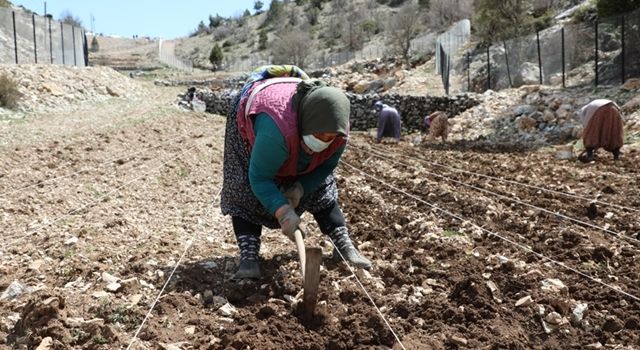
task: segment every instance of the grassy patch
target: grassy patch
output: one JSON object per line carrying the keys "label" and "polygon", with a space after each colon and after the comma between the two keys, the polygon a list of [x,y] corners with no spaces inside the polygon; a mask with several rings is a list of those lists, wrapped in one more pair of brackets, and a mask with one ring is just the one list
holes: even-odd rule
{"label": "grassy patch", "polygon": [[465,236],[465,234],[460,232],[456,230],[449,229],[444,231],[443,231],[442,235],[445,237],[450,237],[448,238],[454,237],[458,237]]}
{"label": "grassy patch", "polygon": [[178,172],[178,176],[182,178],[185,178],[190,175],[190,170],[186,168],[180,168]]}
{"label": "grassy patch", "polygon": [[109,343],[108,339],[107,339],[101,335],[96,335],[91,339],[92,343],[99,345],[109,344],[107,343]]}

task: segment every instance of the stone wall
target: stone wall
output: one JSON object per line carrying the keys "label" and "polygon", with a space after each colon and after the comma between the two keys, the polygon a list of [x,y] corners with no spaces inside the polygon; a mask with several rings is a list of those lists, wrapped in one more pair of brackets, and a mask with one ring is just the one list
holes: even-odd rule
{"label": "stone wall", "polygon": [[[376,116],[373,110],[373,103],[379,100],[398,109],[401,115],[404,130],[421,130],[424,117],[433,112],[439,110],[446,111],[452,118],[468,109],[479,104],[478,98],[472,94],[464,94],[448,97],[426,96],[412,96],[387,94],[382,97],[378,95],[363,95],[347,93],[348,98],[350,99],[352,108],[351,115],[351,130],[364,131],[376,127]],[[207,112],[226,116],[230,108],[232,101],[236,95],[237,90],[212,91],[207,89],[197,91],[207,105]]]}

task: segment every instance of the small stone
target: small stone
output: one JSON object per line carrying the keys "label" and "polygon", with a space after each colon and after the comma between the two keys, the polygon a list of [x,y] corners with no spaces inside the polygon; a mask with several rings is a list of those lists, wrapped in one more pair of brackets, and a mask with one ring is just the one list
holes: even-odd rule
{"label": "small stone", "polygon": [[603,348],[603,346],[600,342],[596,342],[596,343],[589,344],[585,346],[585,349],[599,349]]}
{"label": "small stone", "polygon": [[45,337],[41,342],[36,349],[37,350],[48,350],[52,349],[54,345],[53,340],[51,337]]}
{"label": "small stone", "polygon": [[205,305],[208,305],[213,303],[213,292],[210,290],[206,290],[203,294],[203,301]]}
{"label": "small stone", "polygon": [[119,283],[115,282],[116,283],[109,283],[106,288],[107,290],[114,293],[119,291],[122,287],[123,286]]}
{"label": "small stone", "polygon": [[211,302],[213,306],[218,308],[223,306],[228,303],[227,299],[223,297],[219,296],[213,296],[211,300]]}
{"label": "small stone", "polygon": [[231,318],[225,317],[222,317],[218,318],[219,321],[229,323],[234,323],[234,320]]}
{"label": "small stone", "polygon": [[114,276],[106,272],[104,272],[101,274],[102,280],[108,284],[115,283],[120,281],[120,278]]}
{"label": "small stone", "polygon": [[532,297],[528,295],[519,299],[515,304],[515,307],[527,306],[532,304],[533,302],[533,301]]}
{"label": "small stone", "polygon": [[224,316],[230,317],[238,313],[237,309],[232,305],[228,303],[227,303],[218,309],[218,311]]}
{"label": "small stone", "polygon": [[129,304],[130,306],[134,306],[138,304],[141,300],[143,296],[144,295],[138,294],[134,294],[129,297]]}
{"label": "small stone", "polygon": [[369,271],[362,269],[358,269],[355,273],[358,278],[362,281],[370,280],[372,277]]}
{"label": "small stone", "polygon": [[78,238],[74,236],[68,239],[64,242],[64,245],[69,246],[75,245],[78,241]]}
{"label": "small stone", "polygon": [[546,322],[545,320],[541,320],[541,321],[543,328],[543,329],[546,334],[551,334],[554,330],[556,328]]}
{"label": "small stone", "polygon": [[195,333],[196,327],[194,326],[188,326],[184,328],[184,330],[185,334],[190,335],[194,335]]}
{"label": "small stone", "polygon": [[458,346],[466,346],[468,342],[467,339],[461,337],[455,336],[451,336],[449,340],[454,344]]}
{"label": "small stone", "polygon": [[545,317],[545,321],[552,325],[560,325],[562,322],[562,317],[559,313],[555,312],[551,312]]}
{"label": "small stone", "polygon": [[542,281],[542,285],[541,290],[556,293],[567,291],[567,287],[566,286],[562,281],[558,279],[549,278]]}
{"label": "small stone", "polygon": [[578,324],[581,322],[584,316],[584,312],[588,309],[588,305],[585,303],[580,303],[576,305],[572,311],[571,319],[573,323]]}
{"label": "small stone", "polygon": [[33,271],[39,271],[40,267],[44,264],[44,261],[42,260],[35,260],[30,263],[28,267],[28,270]]}
{"label": "small stone", "polygon": [[8,300],[12,300],[17,298],[23,294],[27,292],[27,287],[24,286],[24,285],[17,281],[13,281],[2,294],[0,297],[0,301]]}
{"label": "small stone", "polygon": [[94,293],[93,292],[92,297],[93,297],[97,299],[107,298],[110,297],[110,294],[104,291],[98,291]]}

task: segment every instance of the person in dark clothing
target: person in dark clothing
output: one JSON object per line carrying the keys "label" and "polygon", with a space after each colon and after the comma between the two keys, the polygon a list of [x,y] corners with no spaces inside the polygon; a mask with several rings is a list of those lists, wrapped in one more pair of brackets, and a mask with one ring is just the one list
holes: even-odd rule
{"label": "person in dark clothing", "polygon": [[380,143],[383,137],[391,137],[398,141],[400,140],[401,134],[401,117],[396,109],[385,104],[378,100],[374,105],[375,110],[378,112],[377,133],[376,142]]}

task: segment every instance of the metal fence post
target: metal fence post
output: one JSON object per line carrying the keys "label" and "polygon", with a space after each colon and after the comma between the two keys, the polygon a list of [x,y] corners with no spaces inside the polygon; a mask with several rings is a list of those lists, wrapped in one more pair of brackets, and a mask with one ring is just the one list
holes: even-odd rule
{"label": "metal fence post", "polygon": [[564,89],[566,86],[566,74],[565,69],[566,71],[565,52],[565,30],[564,25],[561,30],[561,44],[562,72],[562,85]]}
{"label": "metal fence post", "polygon": [[598,80],[599,78],[598,71],[598,20],[596,20],[595,23],[595,71],[595,85],[597,88],[598,84]]}
{"label": "metal fence post", "polygon": [[53,57],[52,36],[51,21],[51,17],[48,17],[49,27],[49,36],[50,56],[51,64],[55,63],[54,62]]}
{"label": "metal fence post", "polygon": [[626,73],[625,66],[625,57],[626,53],[625,40],[625,16],[624,13],[621,17],[621,72],[622,84],[626,83],[625,82],[625,77]]}
{"label": "metal fence post", "polygon": [[506,43],[503,39],[503,45],[505,53],[505,57],[507,72],[509,83],[510,88],[514,87],[513,86],[512,80],[510,74],[510,68],[509,64],[508,55],[506,44]]}
{"label": "metal fence post", "polygon": [[538,60],[539,70],[539,84],[542,85],[543,83],[542,63],[541,56],[540,39],[539,35],[539,31],[536,31],[537,47]]}
{"label": "metal fence post", "polygon": [[77,55],[76,50],[75,33],[75,28],[76,27],[72,26],[72,42],[74,57],[74,66],[77,66]]}
{"label": "metal fence post", "polygon": [[38,63],[37,50],[37,42],[36,31],[35,14],[32,14],[32,21],[33,31],[34,49],[34,60],[36,64]]}
{"label": "metal fence post", "polygon": [[63,22],[60,22],[61,38],[62,63],[63,65],[66,64],[65,56],[64,41],[64,35],[63,26]]}
{"label": "metal fence post", "polygon": [[89,66],[89,58],[88,41],[86,36],[86,32],[87,31],[83,30],[83,50],[84,66],[87,67]]}
{"label": "metal fence post", "polygon": [[491,78],[490,59],[490,46],[487,46],[486,52],[487,58],[487,85],[489,91],[491,88]]}
{"label": "metal fence post", "polygon": [[467,52],[467,75],[468,91],[471,91],[471,86],[470,69],[471,60],[470,56],[470,52]]}
{"label": "metal fence post", "polygon": [[17,65],[18,63],[18,52],[17,39],[16,26],[15,11],[12,11],[13,32],[14,42],[15,62]]}

